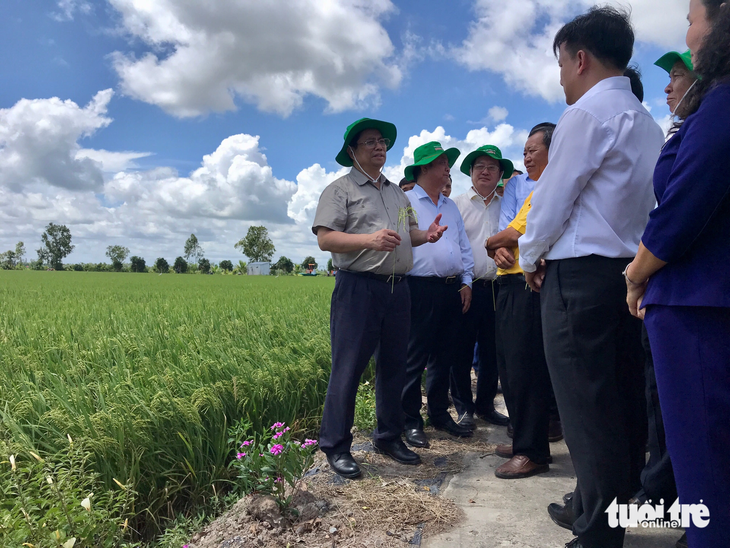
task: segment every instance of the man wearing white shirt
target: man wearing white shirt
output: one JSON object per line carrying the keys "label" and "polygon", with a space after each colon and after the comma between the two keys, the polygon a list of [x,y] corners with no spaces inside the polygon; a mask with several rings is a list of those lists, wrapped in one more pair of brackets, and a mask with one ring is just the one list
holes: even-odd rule
{"label": "man wearing white shirt", "polygon": [[556,35],[554,43],[568,108],[562,116],[554,133],[548,164],[536,186],[524,236],[519,239],[520,264],[532,289],[541,292],[541,308],[546,357],[578,485],[570,508],[552,504],[547,509],[556,524],[572,528],[577,537],[568,545],[574,547],[620,548],[623,544],[624,528],[610,528],[605,511],[614,500],[625,504],[640,485],[639,475],[644,463],[646,424],[640,323],[628,313],[622,271],[635,255],[654,200],[651,176],[663,142],[663,132],[631,91],[629,79],[622,76],[632,55],[634,36],[627,13],[608,7],[594,8],[564,26]]}
{"label": "man wearing white shirt", "polygon": [[457,425],[448,412],[448,395],[450,371],[455,355],[455,344],[461,315],[469,310],[471,299],[472,272],[474,264],[471,249],[460,212],[453,201],[440,193],[449,178],[450,170],[460,153],[455,147],[445,151],[439,142],[430,142],[414,150],[414,164],[405,168],[405,177],[417,183],[414,189],[406,193],[415,212],[419,225],[430,217],[441,215],[440,222],[449,228],[438,242],[430,246],[432,249],[413,255],[413,267],[408,273],[407,280],[411,295],[411,323],[406,372],[406,381],[402,396],[402,405],[405,416],[405,440],[414,447],[426,447],[430,444],[423,430],[421,387],[421,380],[424,369],[428,367],[426,383],[428,415],[432,426],[459,437],[470,437],[473,430]]}
{"label": "man wearing white shirt", "polygon": [[[493,284],[498,268],[485,249],[486,240],[498,232],[501,199],[496,193],[498,182],[512,175],[513,165],[511,161],[503,158],[499,148],[492,145],[485,145],[470,153],[461,164],[460,170],[472,179],[472,186],[467,192],[453,198],[462,216],[474,259],[474,265],[471,307],[462,317],[461,337],[456,344],[459,355],[452,367],[451,382],[452,399],[459,416],[458,424],[475,429],[474,414],[493,424],[505,426],[509,423],[509,418],[495,410],[494,401],[497,392],[498,376],[495,325],[495,296]],[[471,370],[474,344],[478,342],[479,357],[476,403],[472,400],[471,383]]]}

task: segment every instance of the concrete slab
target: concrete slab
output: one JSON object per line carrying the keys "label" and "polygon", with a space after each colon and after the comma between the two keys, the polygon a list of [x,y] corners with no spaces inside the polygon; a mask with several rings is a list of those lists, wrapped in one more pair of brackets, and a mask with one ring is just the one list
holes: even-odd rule
{"label": "concrete slab", "polygon": [[[486,548],[561,548],[574,537],[571,532],[554,524],[547,513],[546,506],[552,502],[559,502],[564,494],[574,489],[575,475],[565,442],[551,444],[553,462],[548,473],[517,480],[504,480],[494,477],[494,470],[506,460],[493,454],[483,455],[471,453],[465,455],[465,467],[462,472],[452,477],[447,486],[442,492],[443,496],[453,499],[465,512],[466,519],[455,527],[436,536],[424,538],[421,545],[426,548],[446,548],[463,547]],[[677,539],[682,535],[682,530],[632,529],[627,532],[624,548],[673,548]],[[487,426],[479,420],[480,429],[486,429],[490,443],[509,443],[505,428]]]}

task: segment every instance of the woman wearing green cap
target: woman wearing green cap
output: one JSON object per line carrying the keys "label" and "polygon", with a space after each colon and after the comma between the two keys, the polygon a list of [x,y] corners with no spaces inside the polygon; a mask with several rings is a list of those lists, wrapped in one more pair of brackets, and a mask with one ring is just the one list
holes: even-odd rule
{"label": "woman wearing green cap", "polygon": [[691,548],[730,547],[730,364],[730,177],[727,170],[728,144],[730,140],[730,5],[722,0],[690,0],[687,44],[692,52],[692,62],[699,79],[683,101],[685,121],[663,148],[654,173],[654,187],[658,205],[651,213],[636,258],[625,270],[628,306],[633,314],[644,319],[651,344],[668,448],[674,470],[679,499],[683,505],[703,504],[709,513],[708,523],[692,521],[685,531]]}
{"label": "woman wearing green cap", "polygon": [[666,101],[671,113],[682,120],[686,117],[686,107],[684,100],[687,94],[697,81],[697,77],[695,73],[691,58],[691,52],[688,50],[681,54],[675,51],[669,52],[656,61],[655,65],[663,69],[669,74],[670,80],[664,91],[667,95]]}

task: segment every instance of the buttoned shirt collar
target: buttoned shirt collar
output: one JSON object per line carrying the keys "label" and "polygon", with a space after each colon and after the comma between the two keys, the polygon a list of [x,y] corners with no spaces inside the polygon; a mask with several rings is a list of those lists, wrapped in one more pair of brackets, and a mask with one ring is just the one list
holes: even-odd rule
{"label": "buttoned shirt collar", "polygon": [[484,204],[484,200],[482,196],[476,191],[473,185],[467,191],[470,200],[478,199],[485,207],[489,207],[494,203],[498,202],[502,199],[496,192],[496,188],[494,192],[493,191],[492,197],[488,204]]}
{"label": "buttoned shirt collar", "polygon": [[[432,200],[425,190],[417,183],[412,190],[420,200],[427,199],[433,204]],[[439,193],[439,198],[438,203],[433,205],[440,207],[444,205],[446,198],[443,194]]]}
{"label": "buttoned shirt collar", "polygon": [[[350,170],[350,176],[358,185],[362,186],[368,183],[368,182],[372,182],[370,178],[354,167]],[[391,182],[381,173],[376,181],[379,183],[384,183],[388,184]]]}

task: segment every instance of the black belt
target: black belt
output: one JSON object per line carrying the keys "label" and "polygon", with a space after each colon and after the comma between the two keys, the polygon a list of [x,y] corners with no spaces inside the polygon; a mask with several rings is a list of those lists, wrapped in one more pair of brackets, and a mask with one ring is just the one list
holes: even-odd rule
{"label": "black belt", "polygon": [[500,285],[515,284],[519,283],[524,285],[526,282],[524,274],[507,274],[505,275],[501,275],[497,277],[497,283]]}
{"label": "black belt", "polygon": [[393,283],[397,284],[405,280],[405,275],[391,275],[379,274],[368,272],[351,271],[347,270],[342,270],[343,272],[384,282],[389,283]]}
{"label": "black belt", "polygon": [[456,275],[452,276],[445,277],[427,276],[411,276],[408,278],[415,280],[448,285],[453,284],[461,284],[461,275]]}
{"label": "black belt", "polygon": [[482,286],[486,288],[490,288],[495,280],[483,279],[478,279],[472,281],[473,286]]}

